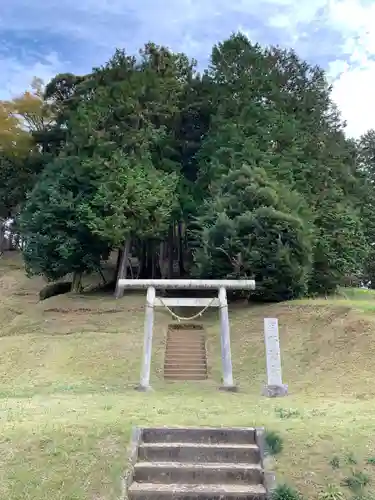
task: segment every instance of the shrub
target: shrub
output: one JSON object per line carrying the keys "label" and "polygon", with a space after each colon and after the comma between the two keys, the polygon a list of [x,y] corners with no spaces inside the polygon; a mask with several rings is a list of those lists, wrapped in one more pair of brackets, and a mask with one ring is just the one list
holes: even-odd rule
{"label": "shrub", "polygon": [[281,435],[280,435],[275,431],[266,431],[265,434],[265,440],[266,448],[267,452],[271,455],[276,455],[282,452],[283,448],[283,439]]}
{"label": "shrub", "polygon": [[343,485],[355,492],[359,492],[360,491],[366,486],[369,484],[370,480],[369,476],[365,472],[359,471],[353,471],[352,476],[346,477],[343,481]]}
{"label": "shrub", "polygon": [[347,464],[352,465],[356,465],[358,462],[356,458],[353,453],[354,452],[351,452],[347,454],[345,458],[346,458],[346,460]]}
{"label": "shrub", "polygon": [[276,487],[271,496],[271,500],[302,500],[302,497],[300,493],[295,489],[285,484],[283,484]]}
{"label": "shrub", "polygon": [[337,486],[330,484],[329,484],[324,492],[322,492],[319,496],[319,500],[345,500],[344,494],[341,491]]}
{"label": "shrub", "polygon": [[[285,191],[279,184],[268,179],[266,172],[261,168],[245,166],[234,169],[222,179],[219,190],[212,199],[206,202],[197,221],[197,237],[201,242],[201,246],[195,253],[196,274],[201,278],[252,278],[256,280],[256,289],[252,294],[252,298],[267,301],[278,301],[296,298],[305,294],[310,273],[312,252],[309,226],[299,214],[295,207],[288,206]],[[293,192],[289,192],[289,198],[294,200]]]}
{"label": "shrub", "polygon": [[330,465],[331,465],[333,469],[338,469],[340,466],[340,458],[337,456],[333,456],[331,460],[330,461]]}

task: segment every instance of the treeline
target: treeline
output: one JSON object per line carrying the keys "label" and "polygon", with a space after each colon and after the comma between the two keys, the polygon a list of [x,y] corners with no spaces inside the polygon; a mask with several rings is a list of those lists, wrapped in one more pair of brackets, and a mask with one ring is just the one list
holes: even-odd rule
{"label": "treeline", "polygon": [[114,251],[118,251],[116,276],[155,277],[255,278],[258,286],[254,296],[262,300],[283,300],[308,294],[331,293],[339,284],[375,280],[374,230],[375,226],[375,131],[370,131],[358,141],[345,138],[343,122],[331,99],[331,92],[324,71],[301,60],[292,50],[254,45],[240,33],[213,47],[209,68],[202,73],[196,71],[196,62],[180,53],[149,43],[134,57],[119,49],[106,64],[86,75],[59,74],[45,86],[35,80],[33,90],[0,106],[0,218],[13,217],[23,242],[23,254],[27,272],[55,280],[73,272],[75,290],[79,290],[82,274],[97,272]]}

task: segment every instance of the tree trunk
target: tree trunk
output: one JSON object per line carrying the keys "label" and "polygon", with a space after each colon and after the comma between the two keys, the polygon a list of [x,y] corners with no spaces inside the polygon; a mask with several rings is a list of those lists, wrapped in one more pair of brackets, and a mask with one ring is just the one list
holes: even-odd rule
{"label": "tree trunk", "polygon": [[71,292],[76,293],[80,293],[82,289],[81,286],[82,277],[82,273],[78,272],[74,272],[73,274],[73,278],[71,288]]}
{"label": "tree trunk", "polygon": [[158,263],[156,257],[156,250],[155,246],[153,242],[151,242],[151,252],[152,270],[152,279],[156,279],[157,273],[157,269]]}
{"label": "tree trunk", "polygon": [[0,255],[2,254],[4,250],[5,236],[5,229],[3,221],[1,221],[0,224]]}
{"label": "tree trunk", "polygon": [[174,225],[169,226],[168,241],[168,279],[172,279],[173,275],[174,252]]}
{"label": "tree trunk", "polygon": [[17,250],[21,250],[21,243],[20,245],[21,238],[19,233],[16,233],[15,236],[15,249]]}
{"label": "tree trunk", "polygon": [[166,247],[166,245],[164,241],[162,241],[161,243],[160,241],[159,254],[159,266],[160,270],[161,278],[164,279],[167,277],[167,272],[165,264],[166,262],[165,256],[166,252],[165,253]]}
{"label": "tree trunk", "polygon": [[129,252],[131,244],[131,240],[129,238],[124,242],[124,246],[123,248],[118,271],[117,275],[117,279],[115,293],[115,298],[117,299],[122,297],[124,292],[124,290],[119,288],[118,284],[118,280],[121,279],[126,279],[127,277],[127,268],[129,256]]}
{"label": "tree trunk", "polygon": [[160,261],[158,258],[158,242],[155,240],[151,240],[150,243],[149,248],[151,260],[152,267],[151,270],[151,278],[154,279],[159,279],[161,278],[161,274]]}
{"label": "tree trunk", "polygon": [[184,265],[184,254],[183,241],[182,224],[183,224],[180,220],[178,223],[178,253],[179,271],[179,275],[180,277],[184,276],[185,272]]}
{"label": "tree trunk", "polygon": [[117,277],[119,272],[119,268],[120,268],[123,251],[123,249],[121,248],[119,249],[118,250],[118,254],[116,264],[115,272],[113,278],[114,281],[117,281]]}
{"label": "tree trunk", "polygon": [[149,279],[155,277],[155,268],[154,264],[156,259],[155,259],[153,254],[154,252],[154,242],[151,240],[147,240],[144,244],[143,250],[142,261],[142,266],[140,272],[140,279]]}
{"label": "tree trunk", "polygon": [[145,242],[141,241],[140,242],[140,246],[139,265],[139,271],[138,275],[141,280],[144,276],[144,270],[146,267],[147,254],[146,250],[146,246]]}

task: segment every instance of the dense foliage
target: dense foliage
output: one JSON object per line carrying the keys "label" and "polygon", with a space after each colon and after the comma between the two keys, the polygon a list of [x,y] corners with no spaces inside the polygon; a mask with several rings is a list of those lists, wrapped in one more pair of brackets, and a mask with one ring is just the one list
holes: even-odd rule
{"label": "dense foliage", "polygon": [[49,280],[98,270],[113,251],[119,250],[117,275],[125,275],[130,256],[138,258],[137,277],[187,275],[212,278],[241,277],[255,278],[258,286],[253,298],[276,301],[317,293],[328,294],[347,281],[375,281],[375,131],[370,131],[357,141],[345,137],[345,127],[333,102],[324,71],[300,59],[292,50],[254,45],[240,33],[213,47],[209,68],[199,75],[195,63],[186,56],[148,42],[135,58],[118,49],[108,63],[86,75],[59,74],[43,88],[39,80],[34,81],[33,90],[0,105],[0,217],[16,217],[24,240],[24,258],[28,274],[42,274]]}
{"label": "dense foliage", "polygon": [[307,283],[311,267],[312,250],[308,224],[299,216],[295,208],[295,193],[290,192],[287,197],[277,181],[270,181],[265,170],[255,165],[245,165],[233,169],[221,178],[217,193],[207,202],[203,204],[200,215],[197,219],[197,236],[201,238],[201,243],[195,253],[198,275],[213,278],[240,278],[246,276],[256,278],[257,288],[253,296],[273,300],[288,299],[307,293]]}

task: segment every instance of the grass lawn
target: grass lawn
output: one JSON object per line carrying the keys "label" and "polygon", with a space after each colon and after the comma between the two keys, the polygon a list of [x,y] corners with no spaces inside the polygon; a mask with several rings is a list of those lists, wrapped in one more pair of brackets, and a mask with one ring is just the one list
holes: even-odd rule
{"label": "grass lawn", "polygon": [[[170,318],[162,311],[156,317],[151,381],[155,391],[147,394],[135,392],[133,388],[138,382],[143,335],[143,314],[144,296],[133,294],[115,302],[110,296],[96,295],[55,297],[39,303],[37,293],[43,285],[42,280],[25,278],[17,258],[3,257],[0,261],[0,466],[0,500],[113,500],[121,498],[121,478],[126,462],[126,449],[132,425],[261,425],[279,432],[284,438],[284,449],[273,465],[279,481],[286,481],[297,487],[308,499],[315,499],[328,482],[337,484],[355,468],[366,472],[375,485],[375,465],[367,464],[367,460],[375,457],[374,383],[375,361],[375,295],[370,292],[354,292],[349,290],[330,300],[302,301],[276,305],[232,308],[231,319],[234,375],[242,390],[235,395],[217,391],[220,384],[220,347],[216,314],[210,312],[204,320],[208,338],[210,380],[204,383],[165,384],[162,379],[164,333]],[[287,398],[269,400],[259,395],[265,378],[265,366],[262,324],[264,316],[279,317],[284,380],[289,384],[290,394]],[[335,455],[340,459],[341,467],[335,470],[330,464]],[[348,488],[339,487],[350,497]]]}

